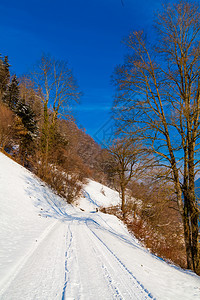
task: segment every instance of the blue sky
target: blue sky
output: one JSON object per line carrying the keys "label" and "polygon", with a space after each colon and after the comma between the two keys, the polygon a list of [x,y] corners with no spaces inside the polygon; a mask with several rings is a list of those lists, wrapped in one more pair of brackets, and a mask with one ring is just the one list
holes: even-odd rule
{"label": "blue sky", "polygon": [[125,37],[133,30],[139,30],[144,29],[150,36],[154,11],[160,8],[161,0],[123,0],[124,6],[121,0],[59,0],[55,1],[47,0],[36,0],[22,1],[5,0],[0,2],[1,17],[0,20],[0,37],[1,43],[0,54],[9,56],[9,60],[12,66],[12,71],[16,73],[18,76],[29,71],[43,53],[47,53],[59,59],[68,61],[78,82],[83,95],[80,105],[74,109],[74,114],[78,125],[86,129],[86,132],[92,136],[106,123],[109,117],[109,112],[112,105],[114,90],[111,84],[110,77],[116,65],[122,63],[126,49],[120,41]]}

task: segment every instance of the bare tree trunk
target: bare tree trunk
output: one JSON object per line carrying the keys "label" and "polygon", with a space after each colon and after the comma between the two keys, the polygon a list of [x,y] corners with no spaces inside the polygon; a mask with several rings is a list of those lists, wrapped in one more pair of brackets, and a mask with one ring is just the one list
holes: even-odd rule
{"label": "bare tree trunk", "polygon": [[43,176],[45,177],[47,173],[48,158],[49,154],[49,119],[47,103],[46,101],[44,104],[44,122],[42,132],[41,145],[43,156],[42,166],[41,166],[43,170]]}
{"label": "bare tree trunk", "polygon": [[124,219],[125,215],[125,186],[124,188],[123,184],[121,184],[121,202],[122,200],[121,204],[121,208],[123,216]]}
{"label": "bare tree trunk", "polygon": [[185,247],[186,251],[187,267],[189,269],[193,269],[193,260],[192,253],[191,234],[191,230],[189,222],[189,213],[188,204],[188,200],[186,196],[184,196],[184,203],[185,201],[184,209],[184,213],[182,217],[183,220],[184,232]]}
{"label": "bare tree trunk", "polygon": [[195,189],[194,162],[194,151],[193,142],[189,147],[189,158],[188,162],[189,166],[189,187],[188,196],[190,212],[190,216],[189,220],[190,220],[192,245],[192,251],[193,265],[193,269],[196,273],[199,263],[199,252],[198,225],[198,220],[199,214],[196,201],[195,194]]}

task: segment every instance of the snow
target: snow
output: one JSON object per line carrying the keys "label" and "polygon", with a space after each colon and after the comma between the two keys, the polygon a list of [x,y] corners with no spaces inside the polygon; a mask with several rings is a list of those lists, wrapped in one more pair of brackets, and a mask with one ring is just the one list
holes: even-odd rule
{"label": "snow", "polygon": [[116,217],[96,211],[96,207],[119,203],[119,198],[116,192],[91,180],[84,188],[83,195],[80,199],[77,207],[67,204],[32,174],[7,157],[0,153],[0,281],[0,299],[24,300],[35,299],[83,299],[87,300],[108,299],[200,299],[200,277],[193,273],[168,264],[141,247],[137,240],[129,234],[125,226]]}
{"label": "snow", "polygon": [[106,186],[92,180],[88,180],[90,181],[83,187],[83,196],[78,199],[77,204],[81,209],[88,211],[97,210],[95,209],[101,206],[104,207],[108,207],[112,205],[116,205],[120,203],[120,200],[119,193],[107,187]]}

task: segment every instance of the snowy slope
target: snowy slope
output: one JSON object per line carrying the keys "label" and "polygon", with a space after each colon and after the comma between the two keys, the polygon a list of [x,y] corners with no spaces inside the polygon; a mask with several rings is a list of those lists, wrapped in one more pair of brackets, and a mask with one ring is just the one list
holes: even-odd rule
{"label": "snowy slope", "polygon": [[106,299],[200,299],[200,278],[194,274],[169,265],[152,255],[142,248],[134,237],[130,236],[125,227],[116,217],[95,212],[95,207],[119,202],[118,195],[113,191],[105,187],[97,183],[92,181],[84,188],[84,197],[80,198],[79,205],[83,211],[66,203],[49,189],[32,174],[0,153],[0,286],[0,299],[10,300],[49,299],[85,299],[89,300]]}
{"label": "snowy slope", "polygon": [[101,206],[104,207],[108,207],[112,205],[116,205],[120,203],[120,200],[119,193],[107,187],[106,186],[92,180],[89,180],[87,184],[83,188],[83,193],[82,191],[83,196],[79,198],[80,199],[76,202],[77,206],[86,211],[96,211],[96,207],[97,208]]}

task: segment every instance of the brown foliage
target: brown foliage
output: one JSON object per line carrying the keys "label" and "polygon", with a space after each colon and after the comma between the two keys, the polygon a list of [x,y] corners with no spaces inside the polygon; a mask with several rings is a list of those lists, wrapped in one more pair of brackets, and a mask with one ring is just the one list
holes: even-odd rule
{"label": "brown foliage", "polygon": [[15,140],[15,143],[18,143],[20,136],[26,135],[26,131],[22,123],[21,119],[17,116],[4,104],[0,102],[0,147],[3,151],[7,145],[7,147],[10,147]]}
{"label": "brown foliage", "polygon": [[183,228],[180,215],[177,210],[176,203],[173,199],[173,191],[170,184],[163,184],[156,182],[149,181],[147,185],[144,184],[132,183],[132,195],[126,203],[125,210],[125,217],[124,219],[119,207],[112,207],[108,209],[104,209],[104,211],[115,215],[123,220],[130,232],[134,234],[137,239],[141,241],[141,243],[153,253],[169,262],[174,263],[184,268],[187,268],[184,240]]}
{"label": "brown foliage", "polygon": [[48,166],[48,172],[45,172],[45,175],[41,173],[40,172],[40,177],[56,191],[58,195],[59,195],[65,198],[68,203],[71,203],[76,200],[80,193],[82,187],[82,183],[81,179],[77,173],[73,173],[69,174],[65,172],[65,170],[59,167]]}
{"label": "brown foliage", "polygon": [[13,134],[13,129],[15,121],[15,116],[9,108],[0,102],[0,146],[4,151],[4,149],[7,143],[8,144],[10,139]]}
{"label": "brown foliage", "polygon": [[186,268],[186,263],[185,250],[183,242],[183,231],[179,229],[179,232],[172,234],[171,230],[165,228],[165,232],[160,233],[159,231],[154,228],[147,222],[141,219],[137,219],[131,218],[131,220],[126,219],[126,223],[129,230],[134,233],[135,236],[152,252],[158,256],[168,261],[176,264],[182,267],[182,268]]}

